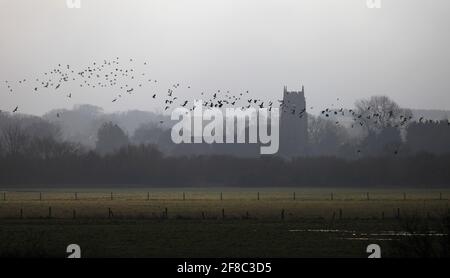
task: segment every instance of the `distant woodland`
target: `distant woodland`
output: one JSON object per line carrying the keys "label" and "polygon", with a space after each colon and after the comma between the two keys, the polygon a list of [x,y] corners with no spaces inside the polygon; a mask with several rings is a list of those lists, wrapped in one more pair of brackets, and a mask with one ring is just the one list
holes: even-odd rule
{"label": "distant woodland", "polygon": [[61,111],[52,111],[41,117],[0,112],[0,183],[1,187],[24,186],[28,187],[51,186],[59,187],[70,186],[214,186],[329,187],[333,186],[350,187],[398,186],[419,187],[450,187],[450,126],[448,119],[434,120],[419,119],[402,126],[396,126],[387,121],[381,125],[368,122],[355,128],[349,124],[337,124],[337,119],[308,115],[308,153],[298,157],[284,157],[280,155],[259,156],[259,147],[246,144],[225,145],[221,144],[173,144],[170,139],[170,122],[165,116],[140,112],[130,112],[119,115],[105,115],[97,107],[81,106],[73,110]]}

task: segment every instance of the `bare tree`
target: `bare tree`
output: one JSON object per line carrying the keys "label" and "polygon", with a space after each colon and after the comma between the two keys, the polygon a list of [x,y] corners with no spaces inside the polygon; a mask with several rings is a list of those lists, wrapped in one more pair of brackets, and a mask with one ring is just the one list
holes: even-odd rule
{"label": "bare tree", "polygon": [[29,140],[29,136],[25,132],[20,125],[16,124],[12,124],[3,128],[1,134],[3,148],[6,154],[12,155],[16,155],[22,152],[27,147]]}
{"label": "bare tree", "polygon": [[43,138],[35,137],[31,140],[29,149],[27,152],[28,156],[30,157],[34,156],[42,159],[61,158],[68,157],[72,155],[76,155],[82,153],[83,149],[80,144],[78,144],[67,142],[59,142],[51,137],[45,137]]}
{"label": "bare tree", "polygon": [[111,153],[118,150],[122,147],[126,146],[129,142],[129,138],[125,133],[118,125],[111,122],[106,122],[99,128],[98,132],[96,145],[96,149],[100,154],[104,154]]}
{"label": "bare tree", "polygon": [[336,155],[341,144],[348,140],[348,135],[344,127],[336,125],[337,124],[327,119],[324,119],[319,117],[309,116],[308,119],[308,139],[310,147],[310,154],[317,155]]}
{"label": "bare tree", "polygon": [[409,122],[412,118],[412,114],[411,110],[402,108],[395,102],[386,96],[373,96],[369,99],[364,99],[360,100],[355,103],[356,110],[354,115],[354,119],[365,128],[367,132],[370,131],[378,133],[385,128],[390,127],[399,128],[406,127]]}
{"label": "bare tree", "polygon": [[56,125],[41,119],[30,119],[29,122],[24,127],[26,130],[26,132],[30,137],[43,139],[44,138],[51,138],[59,141],[61,138],[61,132],[60,128]]}

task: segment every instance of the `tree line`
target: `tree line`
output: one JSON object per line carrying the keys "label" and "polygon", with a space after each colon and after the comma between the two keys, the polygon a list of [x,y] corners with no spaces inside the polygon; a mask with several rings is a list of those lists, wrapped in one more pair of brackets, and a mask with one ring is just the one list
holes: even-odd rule
{"label": "tree line", "polygon": [[[290,158],[275,155],[259,156],[258,147],[245,144],[236,144],[232,146],[224,144],[206,144],[176,145],[170,141],[170,129],[166,129],[155,123],[142,124],[131,136],[118,125],[108,120],[98,127],[94,149],[80,143],[66,140],[62,135],[58,125],[41,117],[16,116],[0,113],[0,186],[16,185],[37,186],[45,185],[64,186],[118,185],[153,186],[353,186],[448,186],[450,182],[450,125],[448,120],[435,121],[421,120],[402,125],[409,112],[401,109],[385,97],[375,97],[357,104],[359,116],[370,107],[375,107],[364,117],[363,136],[350,137],[348,128],[322,117],[312,117],[308,126],[308,145],[309,153],[300,157]],[[377,115],[376,120],[370,119],[371,115]]]}
{"label": "tree line", "polygon": [[438,155],[423,153],[405,157],[380,156],[376,157],[363,157],[352,161],[335,157],[300,157],[289,160],[272,156],[256,158],[242,158],[230,156],[165,156],[152,145],[128,145],[111,154],[101,155],[93,151],[82,152],[64,143],[53,142],[57,147],[52,148],[51,155],[43,155],[37,152],[33,155],[13,154],[0,157],[0,185],[5,186],[19,185],[30,186],[125,186],[246,186],[251,187],[268,186],[339,187],[412,186],[419,187],[450,186],[450,154]]}

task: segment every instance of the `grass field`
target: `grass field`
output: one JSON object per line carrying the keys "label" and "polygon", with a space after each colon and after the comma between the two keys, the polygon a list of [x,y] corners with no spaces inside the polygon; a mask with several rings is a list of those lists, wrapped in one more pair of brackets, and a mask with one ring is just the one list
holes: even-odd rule
{"label": "grass field", "polygon": [[437,232],[439,224],[437,219],[449,211],[450,190],[428,190],[408,189],[396,190],[316,189],[201,189],[197,188],[153,189],[119,189],[73,189],[5,190],[0,192],[0,256],[39,256],[62,257],[66,255],[65,248],[70,242],[82,245],[83,257],[367,257],[365,247],[370,243],[379,243],[385,256],[402,256],[397,247],[397,243],[410,239],[402,220],[414,215],[426,220],[430,225],[424,236],[433,240],[446,236]]}

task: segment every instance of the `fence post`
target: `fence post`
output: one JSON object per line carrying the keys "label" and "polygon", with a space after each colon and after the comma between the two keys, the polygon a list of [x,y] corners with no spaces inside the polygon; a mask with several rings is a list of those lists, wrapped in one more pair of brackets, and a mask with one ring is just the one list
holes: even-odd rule
{"label": "fence post", "polygon": [[257,199],[259,202],[260,198],[260,194],[261,193],[257,192]]}
{"label": "fence post", "polygon": [[293,192],[293,199],[295,202],[296,198],[296,192]]}
{"label": "fence post", "polygon": [[397,217],[399,220],[400,216],[400,208],[397,208]]}
{"label": "fence post", "polygon": [[331,195],[331,201],[333,201],[334,197],[332,192]]}
{"label": "fence post", "polygon": [[225,219],[225,211],[226,210],[222,209],[222,219]]}
{"label": "fence post", "polygon": [[369,202],[370,199],[369,192],[367,192],[367,199]]}
{"label": "fence post", "polygon": [[39,200],[42,201],[42,192],[40,192],[39,195]]}
{"label": "fence post", "polygon": [[48,218],[51,218],[52,216],[52,208],[50,205],[49,209]]}
{"label": "fence post", "polygon": [[75,200],[78,200],[77,192],[75,192]]}
{"label": "fence post", "polygon": [[76,219],[76,211],[74,208],[73,213],[73,219]]}
{"label": "fence post", "polygon": [[220,192],[220,199],[222,202],[223,198],[223,194],[224,193]]}
{"label": "fence post", "polygon": [[249,217],[249,213],[250,212],[246,211],[246,219],[247,219],[251,218]]}
{"label": "fence post", "polygon": [[383,210],[381,216],[383,221],[385,217],[385,214]]}
{"label": "fence post", "polygon": [[166,206],[165,210],[164,215],[165,213],[165,218],[168,219],[168,209]]}
{"label": "fence post", "polygon": [[342,219],[342,213],[343,215],[342,209],[339,209],[339,219]]}
{"label": "fence post", "polygon": [[108,218],[111,218],[112,216],[112,212],[111,208],[108,208]]}
{"label": "fence post", "polygon": [[202,210],[202,218],[204,221],[205,217],[205,214]]}
{"label": "fence post", "polygon": [[281,220],[284,220],[285,216],[285,211],[283,208],[281,211]]}
{"label": "fence post", "polygon": [[334,210],[333,213],[332,220],[335,220],[336,216],[336,212]]}
{"label": "fence post", "polygon": [[403,196],[404,202],[406,199],[406,193],[404,191]]}
{"label": "fence post", "polygon": [[440,199],[442,202],[442,192],[440,192]]}
{"label": "fence post", "polygon": [[185,192],[183,192],[183,201],[185,201]]}
{"label": "fence post", "polygon": [[6,192],[4,192],[3,195],[3,200],[6,201]]}
{"label": "fence post", "polygon": [[21,208],[20,211],[20,219],[23,219],[23,208]]}
{"label": "fence post", "polygon": [[147,201],[151,200],[150,199],[150,195],[148,191],[147,193]]}
{"label": "fence post", "polygon": [[110,199],[113,200],[113,192],[111,192],[110,195]]}

